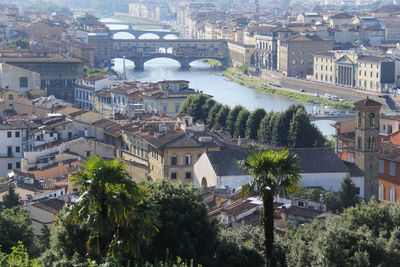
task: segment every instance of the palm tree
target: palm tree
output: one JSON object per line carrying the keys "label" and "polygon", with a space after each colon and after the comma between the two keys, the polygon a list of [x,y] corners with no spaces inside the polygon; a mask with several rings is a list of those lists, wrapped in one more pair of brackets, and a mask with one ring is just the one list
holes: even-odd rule
{"label": "palm tree", "polygon": [[295,165],[298,161],[296,155],[290,153],[288,149],[283,148],[278,150],[257,150],[248,157],[243,166],[254,179],[249,183],[243,186],[242,191],[246,196],[249,191],[254,191],[258,193],[262,199],[263,203],[263,216],[262,220],[264,229],[265,240],[264,241],[264,248],[266,263],[267,266],[271,266],[274,238],[274,214],[273,203],[275,195],[276,195],[283,191],[290,193],[295,190],[300,179],[299,173],[300,169]]}
{"label": "palm tree", "polygon": [[77,172],[71,180],[79,187],[81,193],[79,199],[71,205],[70,209],[67,215],[67,221],[84,227],[90,232],[89,237],[86,243],[88,253],[103,257],[109,252],[114,255],[115,253],[120,252],[124,255],[128,255],[137,256],[139,252],[139,246],[143,241],[148,242],[157,229],[153,223],[155,216],[154,210],[146,199],[147,191],[138,186],[135,182],[131,180],[125,169],[125,165],[118,159],[110,161],[106,161],[94,154],[84,162],[84,170]]}

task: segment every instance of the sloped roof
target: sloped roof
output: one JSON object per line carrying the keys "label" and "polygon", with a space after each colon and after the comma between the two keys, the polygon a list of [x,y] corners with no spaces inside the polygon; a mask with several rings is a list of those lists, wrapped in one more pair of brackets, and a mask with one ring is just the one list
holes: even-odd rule
{"label": "sloped roof", "polygon": [[[298,165],[301,169],[300,173],[317,173],[340,172],[347,172],[351,171],[335,153],[329,148],[294,148],[289,151],[295,154],[299,157],[300,161]],[[206,151],[206,154],[217,176],[223,176],[246,175],[245,171],[239,168],[237,161],[247,159],[250,152],[248,149],[239,150]]]}
{"label": "sloped roof", "polygon": [[296,148],[290,149],[290,152],[296,154],[300,160],[298,164],[301,170],[301,173],[317,173],[340,172],[349,172],[348,168],[345,165],[341,159],[336,155],[334,151],[329,148]]}
{"label": "sloped roof", "polygon": [[306,41],[310,42],[321,41],[332,41],[332,39],[330,39],[322,37],[315,35],[311,35],[298,34],[283,38],[282,37],[281,41]]}
{"label": "sloped roof", "polygon": [[[168,143],[163,146],[169,148],[190,147],[221,147],[224,145],[217,139],[219,138],[212,133],[213,132],[203,131],[193,131],[189,130],[189,131]],[[201,136],[202,137],[210,137],[212,141],[200,141]]]}
{"label": "sloped roof", "polygon": [[350,174],[350,177],[364,177],[364,171],[361,170],[356,164],[351,162],[343,161],[346,166],[349,170]]}
{"label": "sloped roof", "polygon": [[35,202],[32,206],[48,211],[54,214],[56,214],[60,212],[64,205],[65,201],[55,198],[51,198],[53,199],[47,199],[43,201]]}
{"label": "sloped roof", "polygon": [[215,172],[217,176],[225,176],[244,175],[245,171],[241,169],[237,163],[237,161],[241,160],[245,160],[249,155],[249,150],[243,150],[232,150],[228,151],[224,150],[218,151],[207,151],[206,153],[212,166],[213,166]]}
{"label": "sloped roof", "polygon": [[365,106],[374,107],[381,107],[382,105],[382,104],[367,97],[366,99],[355,102],[354,105],[356,107],[361,107]]}

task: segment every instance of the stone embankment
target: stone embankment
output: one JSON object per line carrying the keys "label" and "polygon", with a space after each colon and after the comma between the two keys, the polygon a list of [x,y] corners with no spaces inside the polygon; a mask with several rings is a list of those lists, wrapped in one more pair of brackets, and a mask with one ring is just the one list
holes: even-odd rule
{"label": "stone embankment", "polygon": [[350,102],[355,102],[364,98],[368,97],[373,99],[383,104],[383,111],[399,111],[398,103],[400,100],[394,99],[387,95],[386,98],[382,98],[382,95],[380,94],[364,91],[351,88],[332,85],[330,84],[312,81],[293,78],[284,76],[278,73],[264,70],[262,70],[260,76],[261,79],[266,83],[270,85],[277,85],[284,89],[300,90],[304,90],[304,93],[315,94],[319,94],[321,98],[326,94],[331,94]]}

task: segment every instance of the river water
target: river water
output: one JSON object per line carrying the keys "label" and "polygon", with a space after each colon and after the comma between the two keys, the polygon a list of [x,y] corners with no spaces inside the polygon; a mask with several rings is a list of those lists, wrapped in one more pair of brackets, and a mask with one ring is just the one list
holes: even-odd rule
{"label": "river water", "polygon": [[[268,111],[282,111],[288,108],[291,104],[299,102],[286,98],[278,96],[266,94],[230,81],[222,76],[222,72],[211,69],[209,65],[199,61],[192,61],[190,71],[185,71],[179,70],[179,63],[171,59],[163,58],[150,60],[144,64],[144,71],[134,71],[134,66],[133,62],[126,60],[126,71],[127,79],[134,80],[150,81],[171,80],[188,80],[192,88],[213,96],[215,100],[221,103],[226,104],[232,107],[238,104],[242,105],[251,110],[261,107]],[[334,128],[329,125],[335,122],[331,120],[314,121],[324,135],[331,135],[335,133]],[[114,59],[114,70],[118,72],[123,72],[123,59]],[[314,107],[313,105],[302,103],[309,113],[316,109],[322,112],[328,110],[320,106]],[[117,33],[113,37],[117,39],[123,38],[124,39],[133,38],[133,36],[127,33]],[[151,39],[157,37],[151,34],[145,34],[139,39]],[[109,25],[114,29],[123,29],[124,25]],[[166,36],[169,38],[177,38],[173,36]]]}

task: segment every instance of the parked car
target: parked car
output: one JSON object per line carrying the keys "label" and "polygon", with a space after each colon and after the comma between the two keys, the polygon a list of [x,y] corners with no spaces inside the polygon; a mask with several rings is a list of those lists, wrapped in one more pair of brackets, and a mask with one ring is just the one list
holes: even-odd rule
{"label": "parked car", "polygon": [[298,90],[301,92],[305,92],[305,90],[303,89]]}

